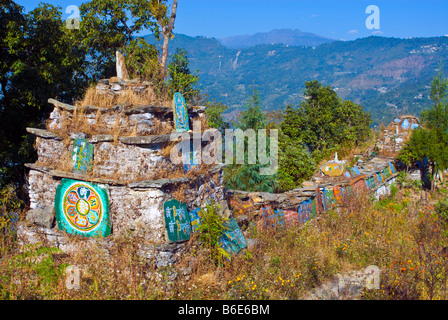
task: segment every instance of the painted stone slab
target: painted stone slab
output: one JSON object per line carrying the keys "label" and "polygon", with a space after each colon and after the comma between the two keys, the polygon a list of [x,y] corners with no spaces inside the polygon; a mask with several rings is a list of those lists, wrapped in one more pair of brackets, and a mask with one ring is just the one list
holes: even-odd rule
{"label": "painted stone slab", "polygon": [[321,189],[317,187],[315,200],[316,206],[316,216],[323,212],[324,210]]}
{"label": "painted stone slab", "polygon": [[355,165],[352,169],[352,171],[354,175],[360,175],[360,171],[358,167],[356,166]]}
{"label": "painted stone slab", "polygon": [[376,176],[379,184],[381,184],[383,181],[382,175],[379,173],[377,173]]}
{"label": "painted stone slab", "polygon": [[250,214],[254,212],[255,210],[254,204],[251,198],[247,199],[249,200],[243,201],[242,202],[243,210],[244,214]]}
{"label": "painted stone slab", "polygon": [[327,211],[328,210],[328,206],[330,206],[327,201],[325,190],[325,188],[323,188],[321,192],[322,201],[323,211]]}
{"label": "painted stone slab", "polygon": [[298,214],[296,211],[292,210],[284,210],[284,215],[285,223],[286,227],[290,227],[294,225],[298,222]]}
{"label": "painted stone slab", "polygon": [[367,188],[370,189],[374,189],[375,187],[375,182],[373,178],[374,177],[371,177],[365,180],[366,182]]}
{"label": "painted stone slab", "polygon": [[345,169],[343,164],[339,163],[328,163],[321,169],[324,174],[331,177],[341,176],[343,174],[344,170]]}
{"label": "painted stone slab", "polygon": [[386,167],[385,169],[384,167],[383,174],[387,179],[391,174],[389,167]]}
{"label": "painted stone slab", "polygon": [[397,171],[394,165],[394,163],[393,165],[390,161],[389,163],[389,167],[393,175],[394,174],[397,172]]}
{"label": "painted stone slab", "polygon": [[233,197],[229,199],[229,201],[232,212],[235,216],[239,216],[244,214],[243,207],[241,201],[238,199],[236,199]]}
{"label": "painted stone slab", "polygon": [[360,180],[351,186],[354,192],[354,194],[358,196],[362,194],[367,192],[368,190],[367,185],[365,180]]}
{"label": "painted stone slab", "polygon": [[310,218],[316,218],[318,214],[318,207],[317,203],[316,198],[312,198],[311,203],[311,213]]}
{"label": "painted stone slab", "polygon": [[201,208],[198,208],[193,211],[189,212],[190,221],[191,229],[192,232],[196,232],[198,229],[201,223]]}
{"label": "painted stone slab", "polygon": [[375,185],[376,186],[380,184],[380,182],[378,178],[378,176],[376,173],[373,177]]}
{"label": "painted stone slab", "polygon": [[377,185],[375,181],[374,177],[370,177],[370,180],[371,188],[376,188],[376,184]]}
{"label": "painted stone slab", "polygon": [[298,210],[298,217],[299,223],[304,223],[309,220],[311,216],[312,206],[312,199],[309,199],[304,201],[299,205]]}
{"label": "painted stone slab", "polygon": [[109,200],[107,190],[100,186],[86,182],[69,179],[63,179],[57,188],[55,198],[55,210],[57,223],[60,230],[72,234],[81,235],[87,237],[101,236],[106,237],[111,233],[109,205]]}
{"label": "painted stone slab", "polygon": [[92,170],[93,156],[93,144],[90,144],[87,139],[74,139],[72,153],[73,171],[76,172],[76,171],[80,172],[85,173]]}
{"label": "painted stone slab", "polygon": [[284,213],[282,209],[278,209],[274,211],[275,215],[275,221],[276,227],[280,228],[284,228],[285,226],[285,220]]}
{"label": "painted stone slab", "polygon": [[184,159],[184,173],[186,173],[192,170],[198,170],[199,168],[198,154],[194,149],[193,145],[193,141],[191,141],[190,144],[190,149],[189,151],[184,153],[185,156],[189,158],[190,159]]}
{"label": "painted stone slab", "polygon": [[180,132],[189,131],[189,119],[186,105],[185,100],[181,93],[178,92],[174,94],[173,103],[173,110],[174,120],[177,132]]}
{"label": "painted stone slab", "polygon": [[365,184],[366,182],[367,189],[370,189],[370,180],[369,179],[365,179]]}
{"label": "painted stone slab", "polygon": [[345,189],[345,194],[348,198],[349,197],[353,195],[353,190],[351,186],[349,185],[347,185]]}
{"label": "painted stone slab", "polygon": [[376,199],[379,200],[380,196],[381,196],[385,195],[387,190],[386,191],[386,186],[382,185],[384,186],[382,186],[376,190],[374,196],[375,194]]}
{"label": "painted stone slab", "polygon": [[342,190],[340,186],[335,186],[333,189],[333,193],[337,204],[342,204]]}
{"label": "painted stone slab", "polygon": [[255,213],[256,210],[254,204],[253,200],[250,198],[246,199],[248,200],[243,200],[238,197],[231,197],[229,201],[232,210],[234,214],[234,215],[239,216],[244,214],[248,214],[249,215]]}
{"label": "painted stone slab", "polygon": [[231,255],[236,255],[242,249],[247,248],[247,242],[241,230],[238,225],[237,221],[233,218],[231,218],[225,222],[224,227],[225,225],[226,230],[223,235],[219,239],[219,243],[221,247]]}
{"label": "painted stone slab", "polygon": [[261,209],[262,213],[262,217],[264,221],[264,225],[266,226],[275,227],[275,213],[273,209],[269,206],[263,206]]}
{"label": "painted stone slab", "polygon": [[164,202],[164,209],[165,225],[167,230],[168,238],[170,242],[178,242],[182,241],[189,240],[191,231],[189,213],[185,204],[174,199]]}
{"label": "painted stone slab", "polygon": [[337,205],[337,202],[334,193],[335,192],[331,189],[329,189],[325,188],[325,196],[327,204],[327,209],[328,211],[329,207]]}

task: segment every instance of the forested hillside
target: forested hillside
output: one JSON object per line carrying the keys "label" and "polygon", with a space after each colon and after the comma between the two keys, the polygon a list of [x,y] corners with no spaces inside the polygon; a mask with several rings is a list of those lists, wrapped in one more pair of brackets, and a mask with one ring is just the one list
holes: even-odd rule
{"label": "forested hillside", "polygon": [[[439,62],[448,57],[448,37],[400,39],[396,38],[370,37],[347,42],[337,41],[314,47],[302,47],[283,45],[261,45],[244,49],[231,49],[224,46],[216,39],[203,37],[192,37],[176,34],[170,47],[173,53],[176,48],[186,48],[191,64],[191,70],[198,70],[202,90],[213,99],[229,106],[228,114],[233,117],[244,105],[253,90],[253,84],[258,89],[265,110],[283,109],[287,105],[297,106],[303,99],[304,82],[316,79],[326,85],[332,86],[339,96],[364,106],[367,111],[371,112],[374,124],[387,123],[396,115],[405,114],[419,114],[422,109],[430,105],[428,84],[432,79]],[[147,36],[146,40],[151,43],[156,43],[153,36]]]}

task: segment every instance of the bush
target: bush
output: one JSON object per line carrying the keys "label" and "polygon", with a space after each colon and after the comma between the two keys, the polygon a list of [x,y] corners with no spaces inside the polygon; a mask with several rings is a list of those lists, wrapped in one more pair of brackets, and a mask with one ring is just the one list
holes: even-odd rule
{"label": "bush", "polygon": [[226,230],[225,223],[228,220],[219,214],[220,205],[212,201],[205,209],[201,211],[201,223],[198,230],[200,231],[199,239],[204,247],[209,251],[209,257],[217,263],[221,264],[224,258],[230,259],[230,257],[226,251],[222,248],[219,243],[219,239],[223,234]]}

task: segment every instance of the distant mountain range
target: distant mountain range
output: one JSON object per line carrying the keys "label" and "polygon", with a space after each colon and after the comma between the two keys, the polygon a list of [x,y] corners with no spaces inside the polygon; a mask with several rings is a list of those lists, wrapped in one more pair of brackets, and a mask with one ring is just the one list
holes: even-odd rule
{"label": "distant mountain range", "polygon": [[[418,115],[422,109],[431,105],[429,98],[429,87],[440,61],[448,61],[448,37],[402,39],[379,37],[371,37],[350,41],[333,41],[315,46],[297,46],[282,44],[260,44],[253,47],[237,49],[226,47],[215,38],[197,37],[176,34],[170,45],[170,54],[177,48],[183,48],[189,52],[190,70],[199,72],[201,92],[208,94],[210,99],[226,104],[229,108],[228,116],[232,118],[243,108],[253,91],[253,84],[259,92],[265,110],[283,109],[287,105],[298,106],[303,99],[302,93],[305,82],[316,79],[325,85],[333,87],[341,98],[349,99],[361,105],[372,114],[375,124],[388,123],[397,115],[410,114]],[[150,43],[157,44],[153,36],[149,35],[144,38]],[[448,75],[448,63],[445,62],[445,74]]]}
{"label": "distant mountain range", "polygon": [[257,33],[253,35],[243,35],[223,38],[217,40],[223,45],[229,48],[236,49],[248,48],[259,45],[272,44],[281,44],[295,46],[301,46],[314,47],[325,43],[332,42],[333,40],[312,33],[308,33],[295,29],[296,30],[288,29],[276,29],[265,33]]}

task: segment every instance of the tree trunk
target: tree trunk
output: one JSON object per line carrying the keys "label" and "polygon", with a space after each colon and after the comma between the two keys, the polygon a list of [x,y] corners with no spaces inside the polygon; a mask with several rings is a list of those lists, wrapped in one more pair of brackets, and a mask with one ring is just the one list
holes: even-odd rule
{"label": "tree trunk", "polygon": [[168,52],[169,40],[170,36],[168,32],[163,32],[163,39],[162,52],[161,63],[163,75],[163,78],[165,78],[167,61],[168,57]]}
{"label": "tree trunk", "polygon": [[164,26],[162,21],[158,22],[161,24],[162,28],[163,39],[162,54],[161,60],[162,74],[162,79],[164,79],[166,75],[166,68],[168,57],[168,46],[169,42],[172,32],[174,26],[174,22],[176,17],[177,7],[177,0],[173,0],[173,2],[170,19],[168,25]]}

